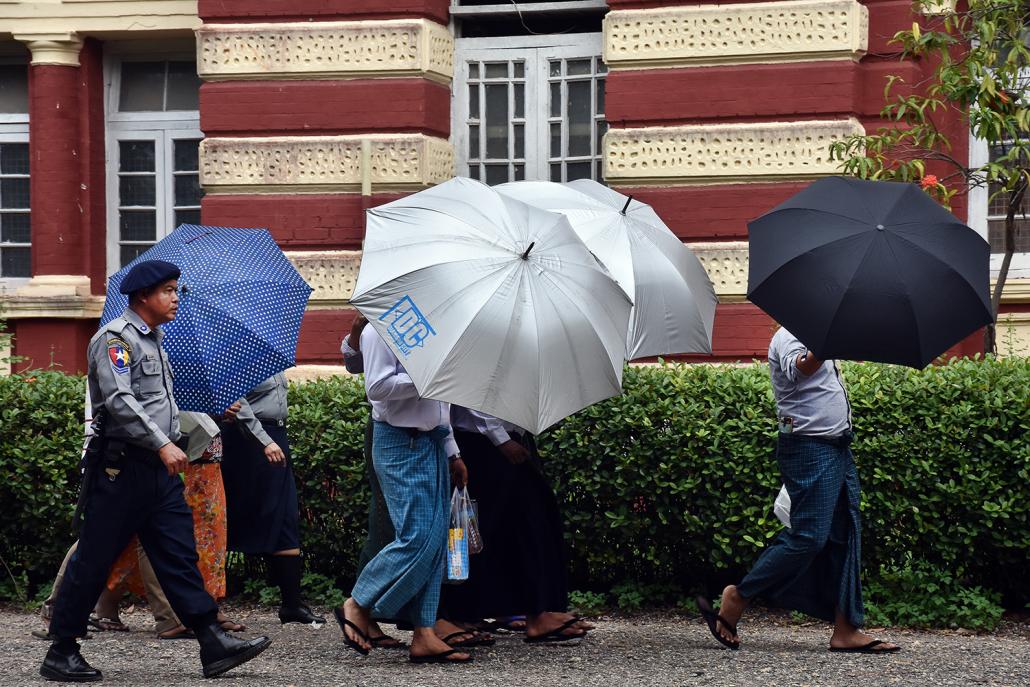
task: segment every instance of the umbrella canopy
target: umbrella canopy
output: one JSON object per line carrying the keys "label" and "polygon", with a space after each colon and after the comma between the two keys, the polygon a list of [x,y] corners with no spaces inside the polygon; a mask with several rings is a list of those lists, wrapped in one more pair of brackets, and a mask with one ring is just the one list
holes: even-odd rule
{"label": "umbrella canopy", "polygon": [[137,262],[154,259],[166,260],[180,267],[180,304],[176,320],[162,326],[165,334],[164,343],[174,374],[174,394],[180,409],[218,414],[266,378],[294,365],[299,328],[311,289],[283,253],[267,230],[201,226],[184,224],[109,278],[102,325],[120,315],[128,305],[128,297],[117,292],[122,279]]}
{"label": "umbrella canopy", "polygon": [[627,359],[662,355],[712,352],[712,335],[717,299],[713,285],[699,260],[659,218],[652,208],[591,180],[580,180],[564,184],[536,181],[513,182],[495,187],[498,192],[543,209],[564,214],[579,237],[610,272],[634,303],[627,334]]}
{"label": "umbrella canopy", "polygon": [[368,211],[362,265],[351,302],[363,313],[397,355],[423,397],[455,403],[505,419],[535,433],[586,406],[620,393],[630,300],[572,230],[565,218],[513,200],[475,180],[459,178]]}
{"label": "umbrella canopy", "polygon": [[815,183],[749,224],[749,299],[795,335],[820,358],[865,360],[899,364],[920,368],[977,329],[993,321],[989,295],[989,247],[986,241],[913,184],[830,177]]}

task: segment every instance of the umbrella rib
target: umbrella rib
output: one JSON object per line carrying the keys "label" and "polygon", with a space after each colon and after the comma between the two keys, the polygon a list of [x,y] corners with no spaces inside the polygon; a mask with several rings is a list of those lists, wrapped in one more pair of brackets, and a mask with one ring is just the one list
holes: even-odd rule
{"label": "umbrella rib", "polygon": [[917,343],[920,356],[920,363],[924,352],[923,340],[920,331],[920,323],[913,302],[910,290],[901,267],[900,261],[891,243],[892,234],[887,236],[886,244],[894,261],[899,280],[904,289],[907,303],[912,316],[912,320],[914,324]]}
{"label": "umbrella rib", "polygon": [[[945,263],[940,258],[917,243],[902,235],[892,232],[892,235],[900,239],[905,241],[919,251],[939,262]],[[978,287],[974,284],[963,274],[957,270],[952,270],[960,275],[965,282],[973,289],[974,293],[978,293]]]}
{"label": "umbrella rib", "polygon": [[[413,275],[421,271],[443,265],[458,265],[464,263],[480,262],[485,259],[481,257],[469,257],[460,259],[452,260],[442,259],[427,265],[420,266],[416,268],[391,277],[387,280],[383,281],[368,288],[361,293],[353,293],[349,301],[351,302],[360,301],[360,297],[370,292],[381,288],[387,283]],[[388,249],[382,249],[376,252],[384,252]],[[481,278],[484,279],[490,275],[486,274]],[[495,259],[500,260],[504,259],[499,256]]]}
{"label": "umbrella rib", "polygon": [[[841,309],[841,305],[848,293],[848,289],[844,288],[834,310],[834,315],[823,334],[823,344],[833,329],[839,316]],[[872,251],[872,241],[867,244],[865,253],[862,258],[857,264],[855,269],[849,277],[846,283],[850,284],[851,280],[857,274],[869,257]],[[796,257],[783,266],[805,255],[809,255],[816,250],[831,244],[826,244],[812,249],[803,254]],[[777,271],[783,267],[782,265]]]}
{"label": "umbrella rib", "polygon": [[[451,295],[445,300],[434,308],[431,314],[439,313],[442,309],[450,306],[461,298],[464,294],[473,289],[486,280],[492,277],[499,271],[507,267],[511,267],[510,263],[500,265],[496,268],[478,277]],[[447,355],[439,356],[439,363],[427,374],[427,378],[434,378],[463,337],[463,335],[458,337],[447,351]],[[418,270],[414,270],[413,273],[429,267]]]}
{"label": "umbrella rib", "polygon": [[[590,322],[590,319],[582,309],[577,299],[574,298],[561,287],[560,282],[551,278],[547,271],[541,269],[541,277],[546,279],[549,282],[569,300],[585,321]],[[590,327],[590,331],[593,336],[605,351],[608,351],[607,347],[594,327]],[[626,336],[624,331],[620,337],[623,347],[623,361],[625,361],[626,347]],[[617,288],[618,293],[626,298],[624,291],[618,287],[618,283],[613,281]],[[549,300],[553,301],[548,293]]]}
{"label": "umbrella rib", "polygon": [[[505,359],[508,352],[511,346],[511,333],[515,325],[515,318],[511,316],[505,338],[506,345],[498,357],[497,362],[490,375],[490,383],[487,387],[487,394],[484,398],[484,402],[489,398],[496,399],[500,392],[500,390],[494,382],[498,377],[498,373],[502,366],[501,361]],[[518,284],[516,288],[516,292],[521,292],[525,280],[526,270],[522,269],[519,274]],[[539,394],[538,392],[534,409],[534,413],[539,419]],[[540,368],[539,357],[537,367]],[[537,346],[538,353],[539,355],[539,346]]]}
{"label": "umbrella rib", "polygon": [[[476,225],[462,218],[436,208],[428,207],[420,205],[407,205],[402,207],[407,210],[416,210],[429,213],[435,213],[448,218],[448,219],[461,224],[471,229],[474,234],[481,237],[493,245],[502,245],[496,241],[491,241],[491,236],[496,237],[501,236],[500,232],[496,232],[491,235],[483,231]],[[388,219],[389,210],[376,214],[384,219]]]}

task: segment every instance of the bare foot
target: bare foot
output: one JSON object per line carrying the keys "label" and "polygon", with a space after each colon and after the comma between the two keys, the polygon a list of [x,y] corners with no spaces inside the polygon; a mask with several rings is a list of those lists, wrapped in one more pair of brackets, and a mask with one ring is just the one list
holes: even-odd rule
{"label": "bare foot", "polygon": [[[435,634],[434,628],[423,627],[415,628],[411,645],[410,653],[411,657],[419,657],[437,655],[453,649]],[[470,658],[469,654],[460,652],[448,656],[448,661],[466,661]]]}
{"label": "bare foot", "polygon": [[245,625],[229,618],[223,613],[220,610],[217,615],[216,620],[218,622],[222,629],[231,632],[241,632],[247,629]]}
{"label": "bare foot", "polygon": [[[734,627],[736,627],[747,605],[747,600],[741,596],[734,585],[729,585],[724,589],[721,599],[721,603],[718,614]],[[732,642],[739,642],[739,636],[723,623],[719,622],[717,626],[721,636]]]}
{"label": "bare foot", "polygon": [[453,622],[445,619],[438,619],[433,627],[433,632],[437,638],[451,645],[475,639],[475,632]]}
{"label": "bare foot", "polygon": [[[877,639],[870,635],[853,628],[841,628],[835,625],[835,629],[830,641],[830,647],[840,649],[851,649],[866,646]],[[901,648],[896,645],[888,642],[884,642],[868,649],[871,653],[890,652],[896,651]]]}
{"label": "bare foot", "polygon": [[[573,627],[579,628],[587,631],[595,629],[595,624],[584,618],[580,618]],[[571,613],[564,612],[560,613],[553,613],[560,617],[563,623],[576,617],[576,615]]]}
{"label": "bare foot", "polygon": [[[572,620],[575,617],[567,613],[546,612],[533,616],[527,616],[527,627],[526,634],[528,638],[539,637],[557,630],[564,624]],[[561,631],[561,636],[582,637],[586,635],[588,628],[581,627],[579,623],[575,623]]]}
{"label": "bare foot", "polygon": [[341,607],[337,609],[344,618],[358,628],[358,632],[352,627],[340,621],[341,629],[344,633],[345,637],[367,651],[372,648],[367,639],[370,620],[369,612],[358,605],[354,598],[348,598]]}
{"label": "bare foot", "polygon": [[194,636],[191,630],[183,625],[178,626],[157,634],[157,638],[167,640],[183,638],[192,638]]}
{"label": "bare foot", "polygon": [[375,621],[369,621],[367,635],[371,643],[376,647],[382,649],[390,649],[402,646],[402,642],[399,640],[386,634]]}

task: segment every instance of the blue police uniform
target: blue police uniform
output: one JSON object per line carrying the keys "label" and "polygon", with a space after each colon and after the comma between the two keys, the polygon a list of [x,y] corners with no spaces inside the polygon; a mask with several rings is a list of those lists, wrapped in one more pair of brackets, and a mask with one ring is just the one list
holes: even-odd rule
{"label": "blue police uniform", "polygon": [[[88,616],[104,586],[110,568],[133,535],[137,533],[170,604],[183,623],[198,632],[206,675],[216,669],[209,667],[250,650],[259,653],[269,644],[267,638],[246,642],[216,632],[217,605],[206,591],[197,563],[192,512],[184,501],[183,483],[178,475],[169,475],[157,452],[163,445],[181,440],[178,412],[172,392],[173,373],[161,344],[163,332],[150,326],[131,308],[99,330],[88,347],[88,382],[95,417],[104,409],[107,417],[100,446],[86,472],[82,490],[86,491],[78,548],[69,563],[55,602],[49,631],[56,639],[40,672],[45,678],[66,681],[92,681],[102,677],[83,660],[73,638],[85,635]],[[129,273],[121,288],[129,293],[177,278],[180,271],[172,264],[148,260]],[[233,644],[250,645],[247,650]]]}

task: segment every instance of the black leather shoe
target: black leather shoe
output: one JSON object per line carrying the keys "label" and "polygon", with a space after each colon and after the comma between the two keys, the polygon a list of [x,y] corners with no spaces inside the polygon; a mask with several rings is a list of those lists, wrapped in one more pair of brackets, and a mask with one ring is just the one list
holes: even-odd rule
{"label": "black leather shoe", "polygon": [[300,604],[293,608],[282,606],[279,609],[279,618],[282,624],[295,623],[308,624],[318,626],[324,625],[326,621],[325,617],[318,616],[313,613],[309,607],[303,604]]}
{"label": "black leather shoe", "polygon": [[204,677],[216,677],[254,658],[267,649],[271,642],[268,637],[262,636],[251,639],[240,639],[222,629],[217,622],[193,628],[201,647],[201,659]]}
{"label": "black leather shoe", "polygon": [[65,682],[89,682],[102,680],[102,673],[88,664],[79,651],[78,645],[73,643],[67,647],[59,647],[59,642],[55,642],[50,648],[40,669],[40,675],[47,680]]}

